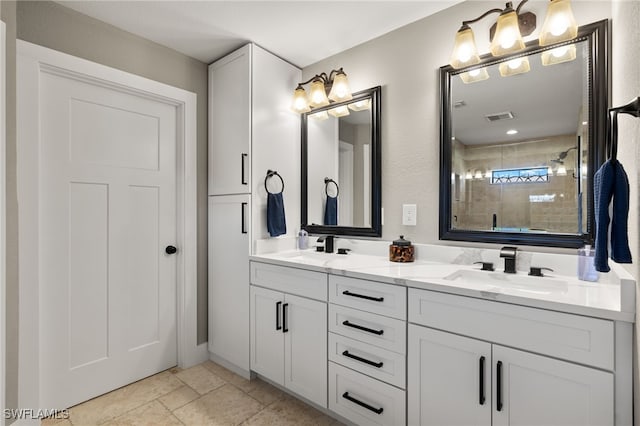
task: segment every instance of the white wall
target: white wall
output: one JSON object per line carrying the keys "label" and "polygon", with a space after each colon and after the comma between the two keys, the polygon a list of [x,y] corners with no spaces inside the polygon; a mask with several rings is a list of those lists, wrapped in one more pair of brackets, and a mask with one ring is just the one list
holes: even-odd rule
{"label": "white wall", "polygon": [[[640,2],[627,0],[623,1],[617,0],[612,3],[612,106],[623,105],[640,95]],[[635,262],[627,267],[637,280],[640,276],[638,257],[640,253],[640,245],[639,236],[640,222],[639,207],[640,193],[638,184],[640,171],[640,119],[625,115],[619,116],[618,157],[623,164],[629,177],[631,198],[630,202],[629,229],[630,246]],[[636,417],[636,425],[640,420],[640,387],[640,376],[638,362],[638,354],[640,347],[638,340],[638,325],[640,321],[640,288],[636,288],[636,314],[634,356],[634,402]]]}
{"label": "white wall", "polygon": [[[439,153],[439,68],[448,63],[455,34],[463,20],[473,19],[489,9],[504,6],[501,1],[467,1],[311,65],[303,69],[303,81],[320,72],[342,67],[348,75],[352,91],[356,91],[378,85],[382,85],[382,203],[385,214],[382,238],[392,240],[402,233],[415,242],[426,243],[445,243],[438,241]],[[610,1],[574,1],[573,10],[579,25],[610,18],[611,6]],[[488,30],[495,19],[487,18],[473,26],[480,53],[488,52],[489,43]],[[522,10],[537,13],[538,29],[528,39],[537,37],[545,14],[548,0],[531,0]],[[402,203],[418,204],[417,226],[409,227],[401,225]]]}

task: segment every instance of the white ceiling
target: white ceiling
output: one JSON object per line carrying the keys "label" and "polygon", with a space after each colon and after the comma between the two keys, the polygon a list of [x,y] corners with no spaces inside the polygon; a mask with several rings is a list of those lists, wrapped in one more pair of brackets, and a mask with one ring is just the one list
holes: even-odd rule
{"label": "white ceiling", "polygon": [[462,1],[458,0],[386,1],[314,1],[308,0],[286,1],[58,1],[62,5],[183,53],[206,63],[210,63],[249,41],[255,43],[299,67],[306,66],[437,12]]}

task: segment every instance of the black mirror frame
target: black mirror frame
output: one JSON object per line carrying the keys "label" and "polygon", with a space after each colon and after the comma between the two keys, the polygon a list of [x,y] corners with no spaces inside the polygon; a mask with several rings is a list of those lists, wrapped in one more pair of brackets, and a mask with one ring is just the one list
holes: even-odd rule
{"label": "black mirror frame", "polygon": [[[610,71],[609,42],[609,27],[608,20],[604,20],[579,27],[577,38],[570,41],[540,48],[537,40],[527,41],[525,50],[512,55],[497,58],[488,54],[481,56],[481,63],[464,69],[455,70],[449,65],[440,68],[441,121],[440,126],[440,203],[439,236],[440,240],[470,241],[475,242],[573,248],[581,247],[585,244],[593,244],[595,236],[595,229],[593,193],[593,176],[595,172],[605,160],[605,148],[607,137],[607,110],[609,106]],[[463,230],[452,229],[451,222],[452,199],[451,176],[452,170],[450,96],[450,77],[471,69],[494,64],[518,57],[549,49],[582,40],[588,40],[590,49],[589,74],[591,79],[589,94],[591,106],[589,113],[589,160],[588,165],[590,172],[587,181],[587,231],[582,234],[557,234],[547,233],[535,234],[487,231]]]}
{"label": "black mirror frame", "polygon": [[[362,237],[381,237],[382,233],[381,212],[381,131],[381,85],[352,94],[353,98],[347,102],[333,103],[326,107],[314,109],[310,112],[302,114],[301,121],[301,228],[306,230],[309,234],[324,235],[357,236]],[[307,121],[310,114],[334,108],[341,105],[346,105],[365,98],[371,98],[371,116],[372,120],[371,135],[371,227],[335,226],[308,224],[308,193],[307,189],[308,181],[307,173],[308,167],[308,154]]]}

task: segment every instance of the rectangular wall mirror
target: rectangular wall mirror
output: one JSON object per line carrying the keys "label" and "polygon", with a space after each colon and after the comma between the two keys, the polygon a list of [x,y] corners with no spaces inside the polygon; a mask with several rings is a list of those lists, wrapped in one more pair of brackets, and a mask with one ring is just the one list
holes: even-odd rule
{"label": "rectangular wall mirror", "polygon": [[479,65],[458,70],[448,66],[441,68],[441,118],[440,239],[565,247],[579,247],[593,240],[594,231],[593,208],[593,174],[603,162],[608,101],[607,21],[580,27],[578,37],[571,42],[540,48],[537,40],[528,43],[525,51],[511,56],[496,58],[487,54]]}
{"label": "rectangular wall mirror", "polygon": [[302,201],[301,210],[302,228],[314,234],[381,237],[380,116],[380,86],[353,94],[352,100],[315,109],[302,115],[302,171]]}

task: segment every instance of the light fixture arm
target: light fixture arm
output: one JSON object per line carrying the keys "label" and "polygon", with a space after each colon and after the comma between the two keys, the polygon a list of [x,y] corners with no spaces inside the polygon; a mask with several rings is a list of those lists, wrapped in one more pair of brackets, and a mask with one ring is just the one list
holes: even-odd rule
{"label": "light fixture arm", "polygon": [[[512,2],[506,2],[505,9],[495,8],[488,11],[479,16],[479,17],[472,20],[467,20],[462,22],[462,28],[466,27],[470,24],[477,22],[483,19],[487,16],[491,14],[497,13],[501,14],[507,11],[513,10],[513,6]],[[518,15],[522,6],[529,0],[522,0],[518,5],[515,10]]]}
{"label": "light fixture arm", "polygon": [[344,73],[342,66],[341,68],[332,70],[328,75],[324,72],[317,74],[306,81],[299,83],[297,88],[301,88],[305,85],[313,81],[318,79],[322,80],[325,86],[332,84],[335,76],[340,73]]}

